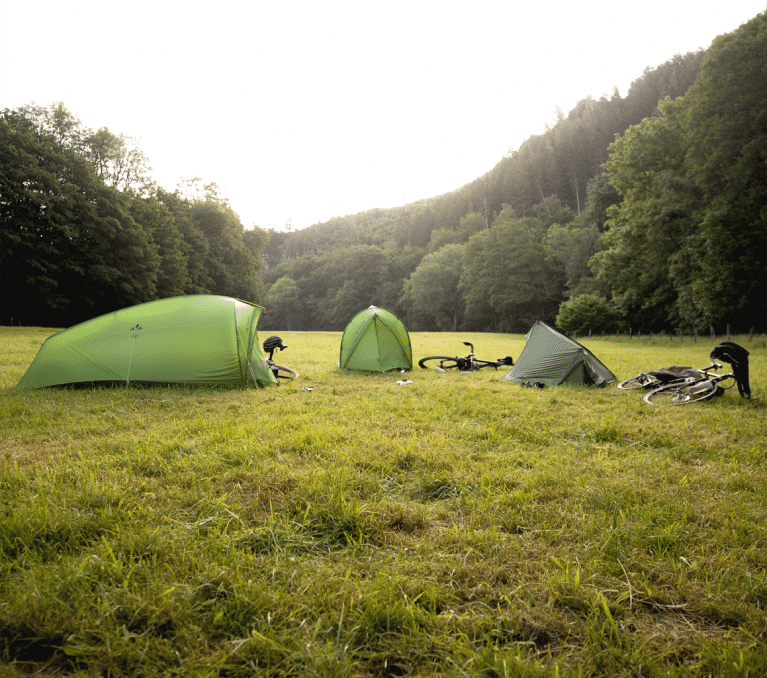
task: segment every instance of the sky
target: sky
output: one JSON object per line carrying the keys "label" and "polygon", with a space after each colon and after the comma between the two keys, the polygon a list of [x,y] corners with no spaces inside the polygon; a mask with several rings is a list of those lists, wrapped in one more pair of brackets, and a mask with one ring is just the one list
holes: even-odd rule
{"label": "sky", "polygon": [[339,216],[397,206],[454,191],[491,170],[507,152],[555,123],[557,107],[566,114],[581,99],[628,92],[631,81],[676,55],[708,47],[716,36],[731,32],[767,8],[767,0],[665,0],[572,2],[539,0],[386,0],[284,0],[279,2],[135,0],[129,3],[80,0],[58,3],[0,0],[0,110],[32,103],[46,107],[59,102],[91,129],[105,128],[134,139],[152,166],[152,178],[170,192],[185,178],[215,182],[246,228],[298,229]]}

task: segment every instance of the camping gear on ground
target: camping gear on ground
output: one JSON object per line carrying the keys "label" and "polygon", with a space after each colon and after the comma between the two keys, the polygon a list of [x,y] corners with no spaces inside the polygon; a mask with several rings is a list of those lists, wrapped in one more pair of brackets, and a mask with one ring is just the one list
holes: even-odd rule
{"label": "camping gear on ground", "polygon": [[259,344],[256,326],[263,307],[229,297],[209,295],[193,295],[162,299],[127,308],[86,321],[49,337],[42,345],[36,357],[14,390],[25,390],[58,385],[98,382],[120,383],[143,382],[222,385],[230,387],[263,386],[276,383]]}
{"label": "camping gear on ground", "polygon": [[385,372],[396,369],[405,370],[412,370],[412,351],[409,333],[398,317],[390,311],[372,306],[356,314],[349,322],[343,334],[341,342],[339,367],[343,369],[376,372]]}
{"label": "camping gear on ground", "polygon": [[[728,389],[737,384],[740,395],[747,400],[751,399],[749,380],[749,352],[744,348],[732,342],[722,342],[710,352],[711,365],[700,370],[694,370],[692,376],[667,383],[645,394],[642,401],[652,405],[683,405],[704,402],[720,396]],[[725,374],[712,374],[723,367],[719,360],[729,363],[732,367],[732,371]]]}
{"label": "camping gear on ground", "polygon": [[553,385],[566,384],[577,385],[600,386],[618,381],[611,371],[604,365],[587,349],[576,341],[564,335],[541,321],[537,321],[526,336],[526,344],[513,367],[503,379],[519,383],[532,382],[536,384]]}

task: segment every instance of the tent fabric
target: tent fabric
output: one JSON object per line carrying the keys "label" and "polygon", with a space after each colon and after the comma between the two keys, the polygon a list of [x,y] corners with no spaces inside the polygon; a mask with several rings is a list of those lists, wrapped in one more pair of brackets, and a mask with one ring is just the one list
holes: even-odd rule
{"label": "tent fabric", "polygon": [[520,383],[531,381],[551,385],[566,384],[600,386],[618,381],[612,372],[587,349],[576,341],[560,333],[543,322],[537,321],[526,337],[526,344],[513,367],[503,379]]}
{"label": "tent fabric", "polygon": [[233,387],[260,386],[276,383],[259,344],[256,326],[263,307],[229,297],[210,295],[193,295],[162,299],[127,308],[86,321],[49,337],[42,345],[37,355],[14,390],[26,390],[58,385],[92,382],[147,382],[221,385]]}
{"label": "tent fabric", "polygon": [[384,372],[396,369],[412,370],[412,351],[409,333],[401,321],[393,312],[372,306],[355,315],[348,324],[342,336],[339,365],[342,369],[375,372]]}

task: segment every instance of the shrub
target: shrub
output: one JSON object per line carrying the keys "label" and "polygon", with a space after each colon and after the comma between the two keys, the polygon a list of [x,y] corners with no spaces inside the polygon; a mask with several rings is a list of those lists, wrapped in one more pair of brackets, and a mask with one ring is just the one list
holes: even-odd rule
{"label": "shrub", "polygon": [[584,294],[563,302],[560,306],[556,321],[557,326],[562,330],[568,333],[604,332],[613,332],[621,328],[621,319],[617,312],[606,299],[595,294]]}

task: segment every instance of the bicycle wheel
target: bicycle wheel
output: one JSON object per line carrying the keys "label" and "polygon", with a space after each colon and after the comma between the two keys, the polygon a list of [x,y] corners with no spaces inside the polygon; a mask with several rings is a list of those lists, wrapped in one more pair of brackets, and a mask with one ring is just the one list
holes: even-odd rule
{"label": "bicycle wheel", "polygon": [[496,370],[500,367],[506,367],[505,363],[497,361],[486,361],[475,359],[473,366],[473,370],[478,370],[482,369],[486,367],[492,367]]}
{"label": "bicycle wheel", "polygon": [[276,377],[279,383],[287,381],[291,381],[299,376],[298,372],[288,367],[275,364],[274,363],[271,367],[273,373]]}
{"label": "bicycle wheel", "polygon": [[650,388],[657,383],[657,380],[651,379],[647,375],[641,374],[637,376],[618,383],[617,388],[623,390],[638,390]]}
{"label": "bicycle wheel", "polygon": [[421,359],[418,364],[421,368],[428,369],[439,367],[445,370],[459,368],[460,366],[458,359],[454,357],[440,356],[430,356]]}
{"label": "bicycle wheel", "polygon": [[694,382],[676,386],[672,385],[659,388],[651,391],[642,398],[646,403],[656,405],[683,405],[706,401],[722,394],[723,390],[714,382],[706,380],[707,381]]}

